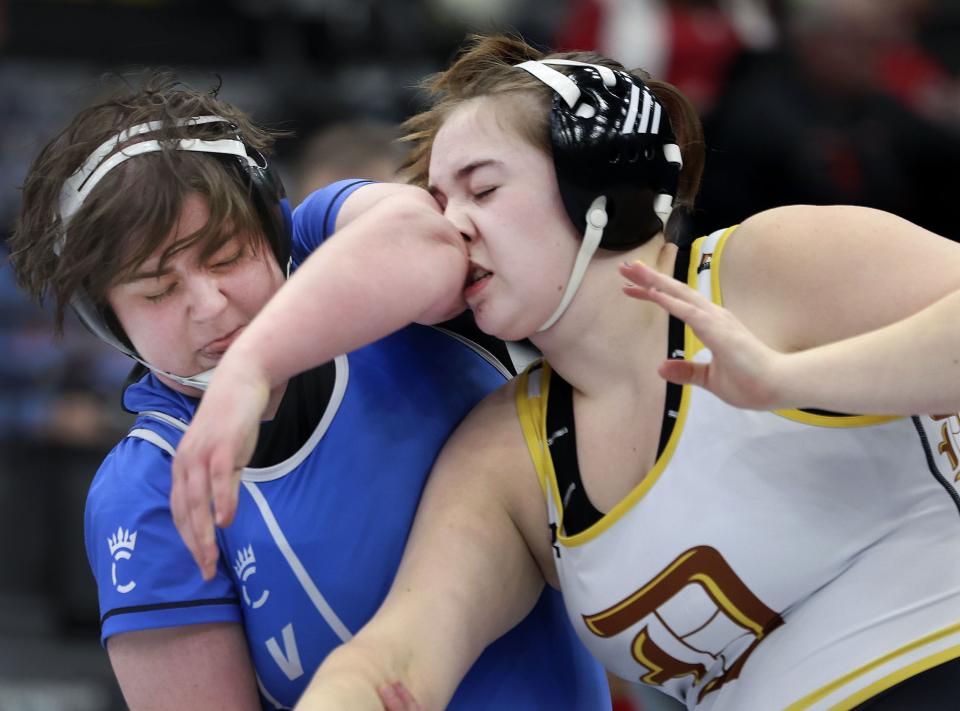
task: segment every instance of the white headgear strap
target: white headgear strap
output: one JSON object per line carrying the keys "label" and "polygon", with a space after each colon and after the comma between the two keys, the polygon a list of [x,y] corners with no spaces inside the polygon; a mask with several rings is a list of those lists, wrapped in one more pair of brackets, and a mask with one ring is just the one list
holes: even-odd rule
{"label": "white headgear strap", "polygon": [[[597,71],[604,85],[615,86],[617,81],[614,71],[605,66],[564,59],[526,60],[514,66],[526,71],[547,85],[581,118],[592,118],[596,113],[596,108],[587,102],[580,103],[581,91],[578,85],[565,74],[548,65],[590,67]],[[551,327],[563,314],[571,302],[582,281],[589,263],[598,248],[608,221],[605,196],[601,195],[594,199],[587,210],[585,232],[571,274],[559,305],[550,317],[537,331],[542,332]],[[658,133],[661,117],[661,107],[646,88],[642,92],[635,83],[631,88],[630,102],[625,122],[621,132]],[[673,199],[669,194],[661,193],[654,198],[653,210],[665,225],[672,211]],[[682,164],[681,153],[676,143],[663,144],[664,156],[668,162]]]}
{"label": "white headgear strap", "polygon": [[[235,155],[255,167],[259,164],[248,155],[245,144],[238,138],[225,138],[213,140],[193,139],[179,139],[164,141],[154,139],[137,142],[116,151],[118,146],[137,136],[160,131],[166,125],[161,121],[153,121],[133,126],[107,140],[95,149],[81,167],[65,181],[60,193],[59,212],[61,223],[61,234],[53,249],[54,253],[59,256],[66,241],[67,227],[70,220],[79,210],[95,186],[113,169],[127,160],[138,155],[163,150],[165,144],[178,150]],[[212,377],[213,368],[191,376],[184,377],[160,369],[143,360],[138,354],[108,332],[104,324],[92,322],[82,309],[77,309],[78,314],[97,336],[154,372],[167,377],[183,385],[204,390]],[[175,120],[172,125],[180,127],[213,123],[233,123],[223,117],[208,115]]]}
{"label": "white headgear strap", "polygon": [[[65,181],[60,194],[59,214],[62,226],[60,238],[53,248],[58,257],[65,243],[67,222],[75,215],[94,188],[110,171],[130,158],[146,153],[160,151],[164,147],[160,140],[144,140],[125,147],[114,153],[117,146],[136,136],[161,130],[164,125],[160,120],[136,125],[120,133],[101,144],[72,176]],[[181,139],[166,143],[177,150],[234,155],[255,166],[257,162],[248,155],[244,143],[236,137],[213,140],[193,139]],[[216,116],[200,116],[175,121],[174,126],[190,126],[211,123],[231,123],[226,119]]]}

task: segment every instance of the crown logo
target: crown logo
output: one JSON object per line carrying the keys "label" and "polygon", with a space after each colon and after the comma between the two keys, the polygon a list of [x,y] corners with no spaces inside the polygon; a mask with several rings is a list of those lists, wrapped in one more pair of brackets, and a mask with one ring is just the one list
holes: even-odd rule
{"label": "crown logo", "polygon": [[121,527],[118,527],[117,532],[108,537],[107,541],[111,555],[115,556],[118,550],[123,549],[134,550],[136,543],[137,533],[135,530],[132,534]]}
{"label": "crown logo", "polygon": [[256,560],[253,549],[252,544],[239,550],[234,568],[236,574],[239,579],[244,579],[244,572],[256,563]]}

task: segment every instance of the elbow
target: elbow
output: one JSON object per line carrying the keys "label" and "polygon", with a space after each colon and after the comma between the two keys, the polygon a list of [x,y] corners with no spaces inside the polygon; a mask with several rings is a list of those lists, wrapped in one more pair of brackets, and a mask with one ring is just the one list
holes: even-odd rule
{"label": "elbow", "polygon": [[393,196],[383,201],[379,207],[381,218],[387,219],[392,227],[390,239],[398,257],[417,283],[427,285],[423,306],[414,321],[427,325],[442,322],[462,312],[466,307],[462,295],[469,263],[466,245],[461,234],[451,222],[444,217],[433,198],[425,191],[417,189],[418,193],[408,196]]}

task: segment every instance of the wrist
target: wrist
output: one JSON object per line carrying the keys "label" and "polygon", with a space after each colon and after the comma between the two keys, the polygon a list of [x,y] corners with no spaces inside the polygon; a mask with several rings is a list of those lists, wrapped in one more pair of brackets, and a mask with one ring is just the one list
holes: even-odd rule
{"label": "wrist", "polygon": [[774,351],[768,361],[765,381],[772,404],[770,409],[791,409],[814,406],[806,401],[810,394],[807,390],[803,380],[802,367],[803,351],[788,353]]}

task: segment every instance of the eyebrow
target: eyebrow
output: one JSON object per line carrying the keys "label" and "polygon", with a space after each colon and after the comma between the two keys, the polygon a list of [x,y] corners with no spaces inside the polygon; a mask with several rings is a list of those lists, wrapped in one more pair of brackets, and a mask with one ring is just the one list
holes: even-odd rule
{"label": "eyebrow", "polygon": [[123,282],[128,284],[147,279],[158,279],[170,273],[170,268],[158,268],[145,271],[138,271],[123,279]]}
{"label": "eyebrow", "polygon": [[[481,168],[493,165],[500,165],[503,161],[492,159],[480,159],[467,164],[456,171],[454,175],[454,181],[457,182],[464,180],[472,173]],[[435,185],[428,185],[427,190],[430,194],[435,196],[441,190]]]}

